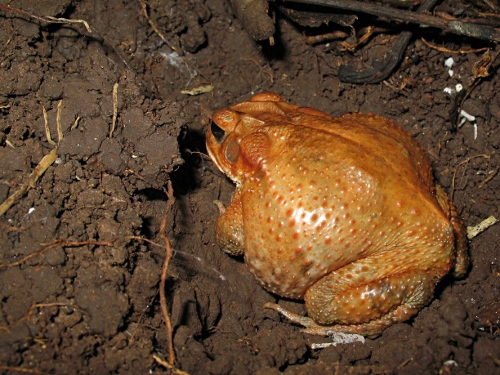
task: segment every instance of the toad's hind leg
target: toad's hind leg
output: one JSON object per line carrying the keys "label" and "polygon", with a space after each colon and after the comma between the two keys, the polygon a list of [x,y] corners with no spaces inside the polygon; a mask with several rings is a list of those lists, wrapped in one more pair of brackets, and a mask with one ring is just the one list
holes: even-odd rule
{"label": "toad's hind leg", "polygon": [[304,326],[306,333],[324,335],[332,331],[361,334],[367,336],[376,336],[393,323],[405,321],[417,313],[432,297],[436,281],[427,273],[415,270],[409,270],[383,278],[364,283],[353,283],[352,274],[343,272],[345,268],[339,272],[333,272],[314,284],[306,293],[305,299],[309,317],[302,317],[289,312],[274,304],[268,304],[266,307],[275,309],[294,323]]}
{"label": "toad's hind leg", "polygon": [[456,209],[451,200],[440,186],[436,184],[435,188],[436,190],[436,198],[440,206],[443,210],[452,224],[455,237],[455,260],[453,266],[453,273],[455,277],[463,277],[467,272],[469,265],[469,258],[468,254],[466,233],[462,222],[458,214]]}

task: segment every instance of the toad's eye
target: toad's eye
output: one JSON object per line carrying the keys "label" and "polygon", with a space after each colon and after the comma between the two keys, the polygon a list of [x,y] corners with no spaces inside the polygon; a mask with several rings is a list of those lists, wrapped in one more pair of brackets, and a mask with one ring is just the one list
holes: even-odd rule
{"label": "toad's eye", "polygon": [[211,127],[211,131],[215,139],[218,143],[221,143],[224,139],[226,134],[224,130],[214,123],[216,122],[212,122]]}

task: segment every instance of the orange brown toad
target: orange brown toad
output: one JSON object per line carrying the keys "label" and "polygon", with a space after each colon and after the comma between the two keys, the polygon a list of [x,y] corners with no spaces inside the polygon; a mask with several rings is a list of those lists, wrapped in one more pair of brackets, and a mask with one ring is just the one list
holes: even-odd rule
{"label": "orange brown toad", "polygon": [[291,320],[306,327],[306,333],[327,334],[330,330],[374,336],[393,323],[408,320],[431,300],[436,284],[451,269],[455,276],[464,276],[468,265],[467,247],[464,229],[454,207],[442,188],[434,183],[429,162],[423,150],[408,132],[392,121],[375,115],[353,114],[335,118],[315,109],[285,103],[277,94],[261,93],[244,102],[217,111],[207,135],[207,150],[213,162],[237,185],[232,200],[216,222],[216,241],[227,253],[243,256],[250,270],[263,287],[280,296],[305,300],[309,318],[288,312],[275,304],[267,304]]}

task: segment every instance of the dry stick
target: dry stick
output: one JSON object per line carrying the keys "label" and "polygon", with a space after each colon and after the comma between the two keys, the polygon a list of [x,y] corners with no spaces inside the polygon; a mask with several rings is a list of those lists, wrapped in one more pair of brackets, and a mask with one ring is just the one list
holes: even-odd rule
{"label": "dry stick", "polygon": [[109,138],[112,138],[116,125],[118,110],[118,90],[119,84],[115,83],[113,87],[112,95],[113,103],[113,110],[112,123],[111,128],[109,134]]}
{"label": "dry stick", "polygon": [[[164,248],[164,245],[155,242],[146,238],[138,236],[124,236],[126,237],[115,238],[105,241],[75,241],[67,239],[63,240],[55,240],[49,243],[42,243],[43,248],[30,254],[17,261],[6,264],[0,264],[0,268],[19,266],[28,260],[37,256],[41,255],[51,249],[58,247],[77,247],[86,245],[97,246],[114,246],[115,242],[121,239],[126,239],[135,240],[148,243],[153,246]],[[200,258],[191,254],[179,251],[175,253],[185,256],[191,257],[197,261],[202,262]],[[20,231],[19,229],[12,227],[8,227],[1,223],[0,224],[0,228],[5,227],[7,231]],[[216,272],[219,278],[225,281],[225,277],[212,267],[207,267],[207,268]]]}
{"label": "dry stick", "polygon": [[[44,17],[35,15],[21,9],[12,7],[10,6],[0,5],[0,9],[8,10],[24,14],[39,21],[48,23],[69,24],[79,23],[83,24],[89,33],[93,33],[92,29],[90,27],[88,22],[84,20],[78,19],[75,20],[63,18],[56,18],[49,16]],[[119,50],[115,46],[108,43],[104,39],[101,35],[94,33],[95,40],[112,49],[114,52],[128,69],[137,76],[135,70],[131,67],[126,59],[122,55]],[[78,124],[80,117],[78,117],[71,129],[75,128]]]}
{"label": "dry stick", "polygon": [[14,327],[25,321],[27,321],[32,315],[36,308],[41,308],[58,306],[65,307],[70,307],[74,309],[78,309],[78,306],[72,305],[68,303],[60,303],[56,302],[56,303],[34,304],[33,304],[23,316],[13,323],[8,325],[0,326],[0,331],[8,332]]}
{"label": "dry stick", "polygon": [[338,30],[333,32],[319,35],[309,36],[305,39],[309,45],[313,45],[318,44],[329,41],[333,41],[339,39],[345,39],[349,37],[349,34],[343,31]]}
{"label": "dry stick", "polygon": [[19,260],[11,263],[5,264],[0,264],[0,269],[7,267],[14,267],[19,265],[34,257],[38,256],[46,252],[51,249],[58,247],[77,247],[86,245],[99,246],[112,246],[114,241],[77,241],[61,240],[57,240],[50,243],[42,244],[43,248],[26,256]]}
{"label": "dry stick", "polygon": [[57,109],[57,113],[56,122],[58,138],[58,144],[63,140],[64,136],[64,135],[62,131],[62,125],[61,120],[62,108],[63,100],[61,99],[58,104]]}
{"label": "dry stick", "polygon": [[[26,15],[39,21],[48,23],[69,24],[79,23],[83,24],[89,33],[92,33],[93,31],[90,27],[88,22],[84,20],[78,19],[57,18],[50,16],[46,16],[44,17],[35,15],[21,9],[12,7],[10,6],[0,5],[0,9],[4,9],[21,13]],[[112,49],[114,52],[120,59],[127,68],[136,75],[137,75],[135,71],[131,68],[126,59],[124,59],[120,52],[115,46],[110,44],[105,41],[103,37],[98,34],[97,35],[94,33],[95,40],[100,42]],[[76,122],[75,126],[78,124]]]}
{"label": "dry stick", "polygon": [[182,90],[181,93],[182,94],[193,96],[195,96],[210,92],[214,89],[214,86],[212,85],[203,85],[196,88],[189,90]]}
{"label": "dry stick", "polygon": [[78,125],[81,119],[80,115],[79,117],[78,115],[74,122],[72,126],[70,127],[70,131],[74,130]]}
{"label": "dry stick", "polygon": [[41,161],[30,175],[27,182],[24,184],[9,197],[0,205],[0,216],[2,216],[14,203],[20,197],[31,188],[34,188],[37,181],[52,164],[57,158],[58,145],[63,139],[63,135],[61,123],[61,116],[63,99],[59,101],[57,109],[57,123],[58,143],[52,140],[48,122],[48,115],[46,109],[42,105],[42,109],[44,120],[46,136],[49,143],[54,146],[54,147],[50,153],[43,157]]}
{"label": "dry stick", "polygon": [[438,28],[448,32],[490,41],[500,42],[500,30],[493,28],[456,20],[447,20],[424,14],[419,14],[409,11],[382,6],[371,2],[363,2],[352,0],[294,0],[293,2],[310,4],[347,10],[349,11],[366,13],[398,21],[411,23]]}
{"label": "dry stick", "polygon": [[169,263],[172,256],[172,251],[169,239],[168,238],[165,233],[167,222],[167,217],[171,210],[174,202],[172,182],[168,181],[166,194],[168,199],[166,206],[166,211],[161,223],[160,232],[160,238],[164,239],[166,256],[164,261],[161,275],[160,288],[159,292],[160,296],[160,303],[163,316],[167,330],[167,335],[169,356],[168,360],[170,365],[174,365],[175,359],[175,354],[173,344],[173,333],[166,300],[165,291],[165,287]]}
{"label": "dry stick", "polygon": [[10,373],[17,373],[15,372],[32,374],[41,375],[48,375],[48,373],[46,373],[33,369],[18,367],[6,366],[0,365],[0,371],[6,371]]}
{"label": "dry stick", "polygon": [[147,5],[145,0],[139,0],[139,2],[143,11],[144,15],[144,16],[153,29],[156,33],[163,41],[170,48],[174,51],[178,53],[180,52],[167,40],[167,39],[159,29],[156,24],[149,16],[148,10],[147,9]]}
{"label": "dry stick", "polygon": [[[383,60],[379,63],[374,64],[373,66],[359,71],[348,65],[341,66],[338,72],[339,80],[343,82],[356,83],[378,83],[386,80],[400,62],[401,61],[410,41],[413,36],[413,32],[406,30],[401,32],[391,50]],[[435,4],[437,0],[423,0],[415,12],[420,14],[430,10]]]}
{"label": "dry stick", "polygon": [[451,200],[453,200],[455,191],[455,184],[457,172],[460,167],[467,164],[473,159],[481,157],[488,159],[490,159],[490,155],[484,154],[479,154],[468,158],[457,165],[455,168],[452,179],[451,190],[450,196]]}
{"label": "dry stick", "polygon": [[428,47],[432,49],[438,50],[438,51],[446,53],[459,54],[465,54],[482,52],[486,51],[490,49],[489,47],[485,47],[477,49],[461,50],[452,50],[444,47],[438,46],[435,45],[429,42],[424,38],[421,38],[421,41]]}
{"label": "dry stick", "polygon": [[496,168],[495,170],[491,171],[489,176],[482,181],[478,186],[479,190],[480,189],[487,183],[493,179],[499,171],[500,169],[500,168]]}
{"label": "dry stick", "polygon": [[493,57],[491,54],[489,49],[481,56],[480,60],[474,63],[472,70],[473,75],[472,82],[469,86],[466,93],[461,100],[459,108],[462,110],[463,104],[470,95],[474,89],[478,86],[482,79],[486,78],[490,76],[489,70],[497,58],[500,54],[499,50]]}
{"label": "dry stick", "polygon": [[491,226],[497,223],[499,221],[493,216],[489,216],[489,217],[485,219],[478,224],[474,226],[468,226],[467,229],[467,238],[470,240],[474,238],[483,232]]}
{"label": "dry stick", "polygon": [[177,375],[189,375],[188,373],[178,369],[169,363],[165,361],[159,356],[155,354],[153,354],[153,359],[159,364],[163,366],[172,372]]}
{"label": "dry stick", "polygon": [[190,77],[189,82],[185,85],[188,86],[192,78],[198,75],[203,77],[203,75],[199,72],[197,68],[191,67],[185,59],[181,55],[181,51],[169,42],[163,33],[159,29],[155,22],[151,18],[148,12],[146,0],[139,0],[142,9],[144,14],[144,16],[157,35],[158,35],[169,48],[178,54],[179,60],[185,64],[188,69]]}
{"label": "dry stick", "polygon": [[47,139],[48,142],[53,146],[57,146],[56,142],[52,140],[49,126],[48,115],[46,110],[44,106],[42,106],[42,110],[44,121],[45,131]]}
{"label": "dry stick", "polygon": [[61,24],[72,23],[79,23],[83,24],[89,33],[92,33],[92,30],[89,25],[87,21],[79,19],[75,20],[63,18],[57,18],[49,16],[41,17],[43,16],[37,16],[26,11],[21,9],[12,7],[7,5],[0,5],[0,9],[4,9],[13,11],[21,13],[38,20],[43,22],[50,23],[57,23]]}
{"label": "dry stick", "polygon": [[27,191],[31,188],[34,188],[37,181],[54,161],[55,161],[57,157],[57,152],[58,150],[56,146],[49,154],[45,155],[37,166],[30,175],[27,181],[17,190],[0,205],[0,217],[13,205],[15,201],[19,198]]}

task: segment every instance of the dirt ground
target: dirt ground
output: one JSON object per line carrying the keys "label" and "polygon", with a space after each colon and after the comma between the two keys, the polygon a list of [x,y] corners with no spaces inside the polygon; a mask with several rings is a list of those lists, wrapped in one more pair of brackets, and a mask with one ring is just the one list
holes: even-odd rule
{"label": "dirt ground", "polygon": [[[164,216],[167,220],[166,234],[174,248],[166,289],[172,324],[177,368],[192,374],[393,374],[500,374],[500,225],[493,226],[470,242],[472,265],[464,280],[443,279],[436,293],[436,298],[411,321],[390,327],[379,338],[314,351],[309,345],[330,340],[308,335],[262,305],[279,299],[259,286],[240,259],[227,256],[214,243],[214,223],[219,213],[213,199],[229,203],[234,186],[205,156],[204,134],[211,112],[265,90],[275,91],[294,104],[312,106],[335,116],[348,112],[372,112],[395,120],[413,134],[428,151],[438,182],[450,193],[466,225],[473,226],[492,214],[500,219],[499,133],[500,101],[498,62],[465,101],[463,109],[475,118],[455,130],[449,119],[455,97],[443,89],[470,85],[473,67],[485,51],[463,54],[439,51],[423,43],[422,36],[435,45],[454,50],[494,47],[491,43],[423,30],[411,42],[404,61],[390,78],[380,84],[358,85],[338,82],[337,75],[340,64],[368,65],[388,52],[398,32],[377,35],[354,53],[341,50],[339,42],[310,46],[305,39],[328,29],[303,28],[277,14],[275,45],[254,42],[234,17],[225,0],[148,0],[148,14],[167,42],[163,41],[144,15],[139,1],[42,0],[36,1],[0,1],[33,14],[86,20],[93,31],[87,31],[83,24],[50,24],[10,10],[0,9],[0,203],[26,183],[39,162],[58,145],[56,159],[35,184],[0,219],[0,372],[43,374],[170,373],[154,357],[168,359],[167,332],[160,308],[159,287],[165,252],[159,229]],[[282,306],[305,315],[302,301],[279,300]],[[175,200],[173,210],[167,210],[167,181],[173,182]],[[211,85],[214,89],[198,96],[181,92]],[[465,6],[459,1],[443,1],[455,9]],[[452,77],[444,62],[453,57]],[[46,138],[44,108],[52,141]],[[360,24],[369,23],[370,17],[361,17]]]}

